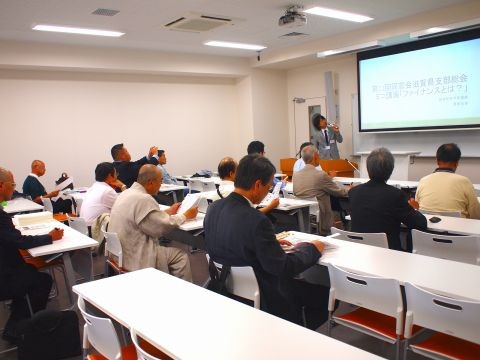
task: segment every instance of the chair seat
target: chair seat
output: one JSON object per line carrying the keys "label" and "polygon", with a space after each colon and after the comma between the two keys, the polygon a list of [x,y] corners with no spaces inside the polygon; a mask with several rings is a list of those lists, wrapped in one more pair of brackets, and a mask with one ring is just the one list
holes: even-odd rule
{"label": "chair seat", "polygon": [[[392,317],[364,308],[359,308],[347,314],[338,316],[334,316],[334,320],[339,320],[339,323],[344,322],[365,328],[372,332],[383,336],[395,342],[397,338],[396,329],[396,319]],[[414,335],[416,333],[423,328],[414,326],[412,331]],[[402,335],[400,339],[404,339]]]}
{"label": "chair seat", "polygon": [[[155,347],[148,342],[144,340],[140,340],[140,345],[142,349],[151,355],[160,359],[167,359],[165,360],[172,359],[160,350]],[[122,360],[137,360],[137,353],[134,344],[132,344],[122,347],[121,351],[122,355]],[[91,360],[109,360],[100,354],[90,354],[88,358]]]}
{"label": "chair seat", "polygon": [[413,351],[431,353],[453,359],[462,359],[469,360],[480,359],[480,345],[442,333],[436,333],[424,341],[410,346]]}
{"label": "chair seat", "polygon": [[63,213],[55,213],[54,212],[53,217],[55,220],[63,223],[68,221],[68,217],[76,217],[76,215],[72,213],[65,214]]}
{"label": "chair seat", "polygon": [[58,266],[63,265],[63,263],[62,259],[56,259],[52,261],[48,262],[46,262],[43,258],[39,257],[33,257],[25,250],[19,249],[19,251],[22,256],[25,263],[33,265],[36,269],[40,270],[46,268],[54,266]]}
{"label": "chair seat", "polygon": [[124,268],[119,266],[117,262],[114,259],[110,258],[109,258],[105,260],[108,264],[110,266],[116,271],[119,273],[124,273],[129,272],[128,270]]}

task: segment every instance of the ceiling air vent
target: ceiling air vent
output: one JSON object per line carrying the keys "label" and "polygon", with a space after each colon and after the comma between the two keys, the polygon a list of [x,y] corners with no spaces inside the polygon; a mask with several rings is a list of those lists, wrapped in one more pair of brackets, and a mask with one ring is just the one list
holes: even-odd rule
{"label": "ceiling air vent", "polygon": [[99,8],[92,12],[93,15],[107,16],[111,16],[110,17],[115,15],[119,13],[119,11],[117,10],[109,9]]}
{"label": "ceiling air vent", "polygon": [[164,25],[165,28],[172,30],[174,30],[199,33],[208,31],[227,25],[232,25],[235,23],[234,19],[210,15],[206,15],[195,13],[190,13],[178,18]]}
{"label": "ceiling air vent", "polygon": [[298,32],[291,32],[280,36],[280,38],[287,38],[298,37],[309,36],[309,34]]}

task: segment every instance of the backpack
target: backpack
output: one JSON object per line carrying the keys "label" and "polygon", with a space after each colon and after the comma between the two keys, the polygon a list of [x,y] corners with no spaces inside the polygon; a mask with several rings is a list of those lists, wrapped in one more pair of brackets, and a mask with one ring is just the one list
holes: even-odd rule
{"label": "backpack", "polygon": [[20,340],[18,344],[18,360],[44,359],[55,360],[82,355],[81,341],[77,314],[73,311],[42,310],[36,313],[30,319],[26,319],[18,323],[17,332],[20,336]]}

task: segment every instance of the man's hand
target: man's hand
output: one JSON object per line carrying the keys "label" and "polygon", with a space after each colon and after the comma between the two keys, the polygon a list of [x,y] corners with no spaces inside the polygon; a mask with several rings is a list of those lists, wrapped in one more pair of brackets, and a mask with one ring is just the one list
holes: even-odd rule
{"label": "man's hand", "polygon": [[267,212],[271,211],[272,210],[277,207],[280,203],[280,201],[278,197],[276,198],[275,198],[265,207]]}
{"label": "man's hand", "polygon": [[176,214],[178,210],[181,205],[181,203],[174,203],[171,207],[165,210],[166,213],[170,215],[172,215]]}
{"label": "man's hand", "polygon": [[419,208],[419,204],[414,198],[410,198],[408,201],[409,205],[415,209],[418,210]]}
{"label": "man's hand", "polygon": [[153,156],[158,154],[158,147],[154,146],[152,146],[152,148],[151,146],[148,154],[148,157],[153,157]]}
{"label": "man's hand", "polygon": [[55,190],[53,191],[46,195],[48,196],[45,197],[49,198],[52,198],[58,196],[58,195],[60,191],[61,190]]}
{"label": "man's hand", "polygon": [[277,241],[279,242],[281,246],[292,246],[293,244],[289,241],[285,239],[281,239]]}
{"label": "man's hand", "polygon": [[312,244],[316,247],[319,252],[322,253],[324,251],[325,245],[322,241],[318,240],[312,240],[311,243]]}
{"label": "man's hand", "polygon": [[187,220],[192,219],[196,217],[198,213],[198,207],[193,207],[185,211],[183,215],[185,216]]}
{"label": "man's hand", "polygon": [[338,125],[334,124],[333,123],[332,128],[335,133],[339,133],[340,131]]}
{"label": "man's hand", "polygon": [[64,231],[63,229],[55,228],[49,232],[48,235],[50,235],[52,239],[52,241],[60,240],[63,237]]}
{"label": "man's hand", "polygon": [[334,170],[331,170],[327,172],[328,175],[333,178],[334,176],[335,178],[338,174],[338,172]]}

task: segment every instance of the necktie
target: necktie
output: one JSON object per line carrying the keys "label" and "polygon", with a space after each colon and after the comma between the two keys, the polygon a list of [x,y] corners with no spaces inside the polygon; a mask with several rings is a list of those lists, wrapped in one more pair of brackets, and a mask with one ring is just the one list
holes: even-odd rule
{"label": "necktie", "polygon": [[328,133],[327,129],[325,129],[324,132],[325,137],[327,146],[328,146],[329,142]]}

